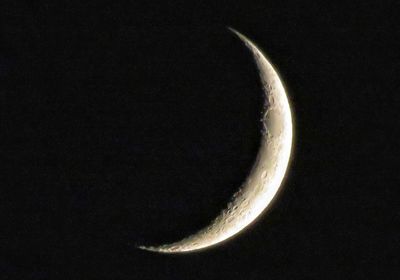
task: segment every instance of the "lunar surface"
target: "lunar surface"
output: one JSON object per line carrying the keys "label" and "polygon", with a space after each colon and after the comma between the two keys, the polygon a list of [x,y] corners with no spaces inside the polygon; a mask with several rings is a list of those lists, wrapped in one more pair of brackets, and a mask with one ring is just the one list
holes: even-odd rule
{"label": "lunar surface", "polygon": [[205,248],[219,243],[235,235],[254,221],[270,204],[280,187],[285,175],[290,156],[292,141],[292,121],[291,112],[285,90],[277,73],[271,64],[253,42],[235,30],[230,29],[247,47],[253,55],[258,68],[265,96],[265,104],[262,119],[263,127],[261,143],[257,157],[249,175],[237,192],[235,193],[225,209],[205,228],[177,242],[156,246],[142,246],[138,248],[163,253],[175,253],[188,252]]}

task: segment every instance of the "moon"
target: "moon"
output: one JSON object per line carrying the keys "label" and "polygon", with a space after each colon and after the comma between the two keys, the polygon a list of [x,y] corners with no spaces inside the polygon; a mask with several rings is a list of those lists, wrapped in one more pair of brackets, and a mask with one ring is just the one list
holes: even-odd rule
{"label": "moon", "polygon": [[225,209],[206,227],[196,233],[176,242],[157,246],[138,246],[142,249],[162,253],[178,253],[189,252],[209,247],[231,238],[253,222],[268,207],[278,191],[283,181],[290,157],[292,142],[292,123],[291,110],[285,90],[280,78],[273,66],[255,44],[236,30],[229,28],[246,46],[253,55],[258,69],[265,96],[265,104],[263,109],[262,120],[263,126],[261,144],[254,164],[249,175],[237,192],[235,193]]}

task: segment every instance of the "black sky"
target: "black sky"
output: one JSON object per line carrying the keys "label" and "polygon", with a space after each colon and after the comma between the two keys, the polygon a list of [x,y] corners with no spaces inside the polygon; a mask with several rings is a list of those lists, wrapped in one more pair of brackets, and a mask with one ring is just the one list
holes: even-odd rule
{"label": "black sky", "polygon": [[[78,5],[67,1],[0,1],[0,176],[2,183],[0,194],[0,272],[8,279],[380,279],[399,278],[399,215],[396,168],[398,127],[399,51],[397,8],[396,2],[354,1],[350,3],[306,1],[245,1],[207,3],[132,1],[82,1]],[[293,108],[295,134],[293,155],[283,189],[268,212],[247,230],[223,245],[198,253],[169,256],[140,251],[135,245],[174,241],[206,225],[224,206],[246,176],[255,158],[259,142],[262,95],[257,70],[247,49],[227,29],[232,26],[253,40],[268,56],[281,74]]]}

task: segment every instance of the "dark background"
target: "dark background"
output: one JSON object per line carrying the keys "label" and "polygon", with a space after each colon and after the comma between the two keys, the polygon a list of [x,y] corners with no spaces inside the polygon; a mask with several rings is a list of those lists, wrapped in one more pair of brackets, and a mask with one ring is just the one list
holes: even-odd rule
{"label": "dark background", "polygon": [[[393,1],[353,1],[345,4],[332,1],[283,1],[213,2],[129,1],[82,1],[79,5],[66,1],[0,1],[0,179],[0,272],[2,279],[368,279],[399,279],[399,205],[397,167],[393,161],[398,155],[398,135],[399,73],[398,4]],[[262,95],[257,70],[247,49],[225,27],[232,26],[252,39],[270,58],[281,74],[291,101],[295,125],[294,152],[282,190],[266,215],[233,239],[209,250],[183,255],[161,255],[135,249],[138,244],[158,244],[177,240],[207,224],[223,207],[245,178],[255,158],[259,142]]]}

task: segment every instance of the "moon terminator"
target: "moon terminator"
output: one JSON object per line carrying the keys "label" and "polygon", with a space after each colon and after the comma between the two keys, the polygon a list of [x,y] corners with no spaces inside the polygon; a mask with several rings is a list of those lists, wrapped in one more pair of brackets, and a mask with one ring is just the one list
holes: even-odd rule
{"label": "moon terminator", "polygon": [[272,65],[254,43],[236,30],[228,28],[243,42],[253,55],[258,69],[265,96],[265,105],[262,117],[263,129],[260,148],[257,157],[249,175],[237,192],[235,193],[225,209],[212,221],[210,225],[179,241],[158,246],[138,246],[142,249],[162,253],[178,253],[189,252],[209,247],[217,244],[232,237],[250,224],[267,208],[278,191],[284,178],[289,161],[292,143],[292,120],[290,106],[280,78]]}

